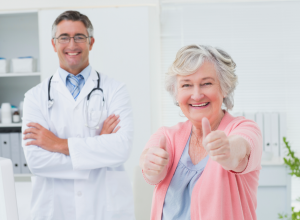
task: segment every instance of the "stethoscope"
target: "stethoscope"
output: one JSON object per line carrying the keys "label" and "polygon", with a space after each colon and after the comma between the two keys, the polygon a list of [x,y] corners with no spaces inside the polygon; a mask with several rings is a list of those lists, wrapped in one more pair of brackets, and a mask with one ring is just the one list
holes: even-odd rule
{"label": "stethoscope", "polygon": [[[100,83],[101,79],[100,80],[100,75],[96,70],[98,77],[97,84],[97,88],[95,88],[88,94],[86,104],[86,113],[85,122],[85,126],[91,129],[99,129],[99,125],[102,115],[104,107],[105,102],[104,97],[103,91],[100,87]],[[101,113],[98,121],[96,125],[97,126],[90,126],[88,123],[88,110],[90,97],[93,92],[97,90],[99,90],[101,91],[103,96],[103,100],[101,109]],[[51,81],[53,76],[51,76],[51,77],[48,84],[48,109],[49,109],[53,106],[54,102],[54,100],[50,98]]]}

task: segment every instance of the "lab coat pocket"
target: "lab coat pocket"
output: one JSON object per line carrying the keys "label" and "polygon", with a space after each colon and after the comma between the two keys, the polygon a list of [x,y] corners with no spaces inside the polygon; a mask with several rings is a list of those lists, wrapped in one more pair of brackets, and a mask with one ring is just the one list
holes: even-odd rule
{"label": "lab coat pocket", "polygon": [[114,211],[121,212],[119,211],[129,212],[133,212],[133,194],[132,189],[129,178],[126,172],[124,171],[107,171],[106,174],[106,193],[107,207],[107,211]]}

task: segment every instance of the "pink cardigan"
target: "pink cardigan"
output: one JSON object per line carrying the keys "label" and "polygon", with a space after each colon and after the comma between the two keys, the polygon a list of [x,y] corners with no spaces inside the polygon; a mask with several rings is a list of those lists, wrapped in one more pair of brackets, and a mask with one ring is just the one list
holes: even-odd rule
{"label": "pink cardigan", "polygon": [[[256,220],[257,193],[259,174],[261,167],[260,163],[262,151],[262,137],[261,132],[256,123],[243,117],[234,117],[226,112],[219,126],[218,130],[222,130],[228,135],[239,135],[244,137],[251,145],[251,152],[246,169],[240,173],[236,173],[229,171],[223,169],[221,165],[209,158],[206,166],[201,176],[193,189],[191,201],[191,220]],[[162,212],[165,196],[168,188],[190,134],[192,125],[190,121],[187,121],[172,127],[162,127],[156,133],[152,135],[146,146],[146,148],[156,145],[157,146],[162,135],[165,135],[167,139],[167,147],[170,157],[168,167],[168,172],[165,178],[159,183],[155,187],[152,203],[151,220],[161,220]]]}

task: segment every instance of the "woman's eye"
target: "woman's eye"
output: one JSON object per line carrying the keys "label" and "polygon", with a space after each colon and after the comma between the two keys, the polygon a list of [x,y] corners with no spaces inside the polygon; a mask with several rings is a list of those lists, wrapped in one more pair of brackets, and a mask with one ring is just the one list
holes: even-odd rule
{"label": "woman's eye", "polygon": [[212,85],[212,83],[205,83],[200,86],[203,86]]}
{"label": "woman's eye", "polygon": [[187,84],[185,84],[181,87],[189,87],[191,85]]}

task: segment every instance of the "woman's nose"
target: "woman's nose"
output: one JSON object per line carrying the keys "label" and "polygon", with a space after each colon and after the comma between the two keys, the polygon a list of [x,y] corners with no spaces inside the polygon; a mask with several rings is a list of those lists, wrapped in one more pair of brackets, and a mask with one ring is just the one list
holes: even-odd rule
{"label": "woman's nose", "polygon": [[196,101],[200,101],[203,97],[204,99],[204,94],[200,92],[202,91],[198,88],[196,90],[195,88],[191,97],[192,99]]}

